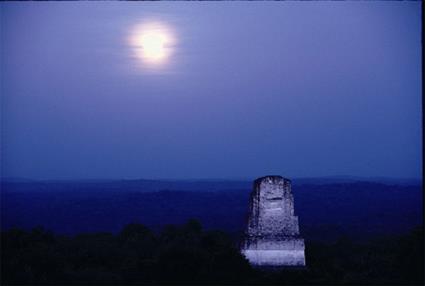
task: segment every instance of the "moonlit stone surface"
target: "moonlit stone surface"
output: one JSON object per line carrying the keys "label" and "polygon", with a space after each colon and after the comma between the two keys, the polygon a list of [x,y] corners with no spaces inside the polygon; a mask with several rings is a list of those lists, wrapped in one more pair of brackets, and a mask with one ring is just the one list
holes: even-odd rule
{"label": "moonlit stone surface", "polygon": [[305,266],[304,241],[299,235],[298,217],[294,216],[294,204],[290,180],[284,178],[280,176],[265,176],[254,181],[254,186],[250,200],[250,209],[245,238],[241,251],[252,265],[261,266]]}

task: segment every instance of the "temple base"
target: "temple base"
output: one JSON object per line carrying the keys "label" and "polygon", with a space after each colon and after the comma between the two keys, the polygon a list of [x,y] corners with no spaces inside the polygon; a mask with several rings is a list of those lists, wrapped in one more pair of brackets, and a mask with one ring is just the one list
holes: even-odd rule
{"label": "temple base", "polygon": [[252,265],[259,266],[305,266],[305,259],[304,250],[254,250],[246,249],[242,250],[242,254],[247,258]]}

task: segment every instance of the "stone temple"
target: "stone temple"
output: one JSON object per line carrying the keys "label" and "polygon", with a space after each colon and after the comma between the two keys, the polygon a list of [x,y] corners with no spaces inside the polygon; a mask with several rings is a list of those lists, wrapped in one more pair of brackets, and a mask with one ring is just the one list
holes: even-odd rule
{"label": "stone temple", "polygon": [[241,251],[253,266],[305,266],[304,240],[300,237],[299,232],[298,217],[294,215],[294,202],[291,190],[291,184],[290,180],[279,176],[267,176],[255,180],[250,199],[248,223]]}

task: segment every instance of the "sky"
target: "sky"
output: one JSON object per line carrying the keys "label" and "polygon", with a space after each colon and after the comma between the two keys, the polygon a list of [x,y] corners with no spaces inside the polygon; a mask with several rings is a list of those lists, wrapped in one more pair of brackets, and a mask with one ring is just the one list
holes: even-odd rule
{"label": "sky", "polygon": [[[272,174],[294,177],[351,176],[420,178],[422,173],[421,46],[421,3],[384,1],[262,2],[54,2],[0,3],[1,117],[1,176],[40,179],[125,179],[254,178]],[[161,38],[161,59],[148,58],[146,45],[138,43],[147,33]]]}

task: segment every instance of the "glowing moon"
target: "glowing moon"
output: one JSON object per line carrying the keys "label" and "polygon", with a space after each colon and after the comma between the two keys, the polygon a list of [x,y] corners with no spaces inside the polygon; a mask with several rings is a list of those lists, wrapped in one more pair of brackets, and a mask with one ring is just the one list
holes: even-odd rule
{"label": "glowing moon", "polygon": [[160,34],[150,33],[152,34],[147,34],[142,37],[141,39],[141,43],[143,50],[145,56],[150,59],[157,60],[162,59],[165,55],[164,43],[165,41],[164,36]]}
{"label": "glowing moon", "polygon": [[175,40],[169,28],[162,24],[156,23],[149,23],[136,26],[133,30],[130,39],[130,43],[135,53],[136,57],[140,59],[146,63],[155,64],[164,63],[171,54],[172,50],[172,46]]}

